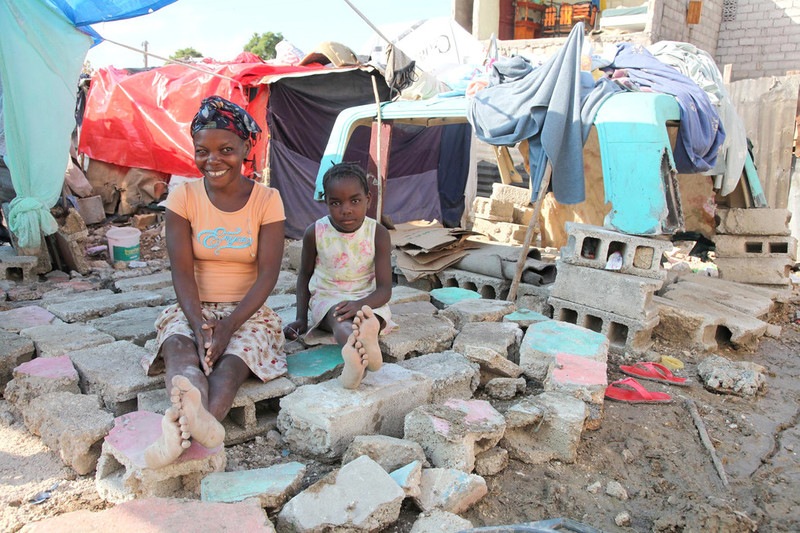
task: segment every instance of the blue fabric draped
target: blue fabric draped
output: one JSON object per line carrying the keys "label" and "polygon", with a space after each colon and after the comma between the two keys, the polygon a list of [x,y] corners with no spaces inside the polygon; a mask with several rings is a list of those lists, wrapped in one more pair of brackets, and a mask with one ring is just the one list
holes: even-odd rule
{"label": "blue fabric draped", "polygon": [[57,7],[76,27],[80,27],[101,22],[107,22],[131,18],[151,13],[178,0],[48,0],[48,2]]}

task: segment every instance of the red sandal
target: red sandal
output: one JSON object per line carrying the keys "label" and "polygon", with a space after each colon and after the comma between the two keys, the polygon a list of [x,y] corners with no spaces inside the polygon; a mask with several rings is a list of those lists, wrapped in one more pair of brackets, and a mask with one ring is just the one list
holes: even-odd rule
{"label": "red sandal", "polygon": [[671,403],[673,400],[669,394],[651,391],[647,391],[642,385],[632,378],[626,378],[611,383],[605,390],[605,397],[610,400],[629,403]]}
{"label": "red sandal", "polygon": [[627,375],[640,379],[645,379],[678,386],[689,386],[691,382],[685,378],[674,376],[668,368],[660,364],[652,362],[638,362],[631,366],[620,365],[620,370]]}

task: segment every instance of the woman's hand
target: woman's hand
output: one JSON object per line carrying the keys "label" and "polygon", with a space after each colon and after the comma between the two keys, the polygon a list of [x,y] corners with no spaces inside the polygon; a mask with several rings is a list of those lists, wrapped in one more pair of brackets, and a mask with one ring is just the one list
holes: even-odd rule
{"label": "woman's hand", "polygon": [[212,346],[212,330],[207,321],[204,321],[193,330],[196,340],[195,342],[201,367],[207,377],[211,371],[206,361],[207,350]]}
{"label": "woman's hand", "polygon": [[361,309],[362,305],[359,301],[341,301],[334,309],[333,316],[340,322],[344,320],[353,319],[358,311]]}
{"label": "woman's hand", "polygon": [[284,327],[283,331],[284,335],[287,340],[295,340],[308,331],[308,326],[307,321],[299,320],[295,320]]}
{"label": "woman's hand", "polygon": [[230,324],[227,319],[218,320],[213,318],[208,320],[204,326],[209,328],[211,332],[211,342],[207,346],[205,353],[204,362],[208,369],[209,375],[214,365],[221,355],[223,355],[234,332]]}

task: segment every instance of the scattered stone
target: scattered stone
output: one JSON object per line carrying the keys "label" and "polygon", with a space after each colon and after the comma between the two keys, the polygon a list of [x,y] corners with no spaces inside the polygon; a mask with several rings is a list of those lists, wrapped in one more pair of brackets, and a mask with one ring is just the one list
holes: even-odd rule
{"label": "scattered stone", "polygon": [[616,498],[624,501],[628,500],[628,496],[627,492],[623,486],[619,482],[615,481],[611,481],[607,483],[605,490],[605,494]]}
{"label": "scattered stone", "polygon": [[449,319],[439,315],[414,314],[412,315],[399,315],[393,318],[399,327],[387,334],[379,337],[379,345],[385,360],[392,362],[401,361],[424,354],[440,352],[450,349],[457,332],[452,323]]}
{"label": "scattered stone", "polygon": [[424,513],[438,509],[456,514],[466,511],[474,504],[481,500],[488,492],[485,480],[478,475],[466,473],[457,469],[434,468],[423,470],[420,486],[420,496],[414,498],[415,503]]}
{"label": "scattered stone", "polygon": [[121,292],[144,291],[151,291],[172,286],[172,276],[170,270],[147,275],[116,280],[114,284],[117,289]]}
{"label": "scattered stone", "polygon": [[715,355],[710,355],[698,364],[697,370],[706,389],[717,392],[743,396],[754,395],[766,385],[764,376],[765,368],[754,363],[745,361],[735,362],[723,357]]}
{"label": "scattered stone", "polygon": [[98,396],[77,394],[66,392],[53,392],[32,399],[23,410],[25,425],[31,433],[41,437],[43,442],[51,449],[58,452],[64,464],[71,467],[80,475],[85,475],[94,470],[100,453],[100,440],[106,436],[113,426],[113,415],[101,409],[102,402]]}
{"label": "scattered stone", "polygon": [[125,310],[100,318],[89,321],[88,325],[100,331],[110,334],[117,340],[127,340],[139,346],[144,346],[145,342],[156,337],[155,321],[166,306],[159,306],[155,307],[145,307]]}
{"label": "scattered stone", "polygon": [[427,513],[421,513],[416,521],[413,525],[410,533],[456,533],[474,528],[472,522],[449,512],[435,509]]}
{"label": "scattered stone", "polygon": [[471,398],[479,383],[480,377],[480,368],[478,364],[472,362],[463,355],[450,350],[439,353],[431,353],[398,363],[401,367],[423,374],[432,381],[430,403],[442,403],[452,398],[467,399]]}
{"label": "scattered stone", "polygon": [[594,494],[598,493],[601,488],[602,488],[602,483],[601,485],[600,481],[595,481],[586,488],[587,492]]}
{"label": "scattered stone", "polygon": [[241,501],[251,498],[257,498],[260,502],[262,508],[267,508],[271,510],[279,509],[287,499],[297,494],[306,469],[303,464],[296,462],[275,465],[267,468],[230,472],[216,472],[208,474],[201,482],[201,499],[205,501],[225,502],[229,503]]}
{"label": "scattered stone", "polygon": [[631,518],[629,512],[621,512],[616,515],[614,519],[616,524],[621,527],[627,527],[631,525]]}
{"label": "scattered stone", "polygon": [[[306,532],[343,531],[378,531],[396,521],[399,516],[401,505],[405,495],[403,491],[387,472],[370,458],[363,456],[331,473],[290,500],[278,514],[278,529],[283,531]],[[365,480],[369,480],[368,490],[365,490]]]}
{"label": "scattered stone", "polygon": [[414,410],[406,416],[404,434],[406,439],[418,442],[435,467],[460,469],[467,473],[474,471],[476,455],[496,445],[503,436],[506,424],[504,418],[488,402],[480,400],[463,400],[453,399],[441,404],[425,405]]}
{"label": "scattered stone", "polygon": [[19,332],[20,330],[32,327],[51,324],[55,321],[61,322],[53,314],[39,306],[31,305],[0,312],[0,328],[12,332]]}
{"label": "scattered stone", "polygon": [[477,455],[475,462],[475,470],[477,474],[484,477],[494,475],[500,472],[506,468],[508,464],[508,451],[499,447],[494,447]]}
{"label": "scattered stone", "polygon": [[51,358],[37,358],[16,367],[13,371],[13,379],[7,384],[4,394],[4,398],[14,405],[16,409],[21,410],[34,398],[48,393],[59,392],[67,392],[75,394],[81,394],[78,384],[78,374],[68,356],[62,356]]}
{"label": "scattered stone", "polygon": [[633,453],[629,450],[627,448],[622,451],[623,460],[627,463],[630,464],[634,462],[635,461],[635,457]]}
{"label": "scattered stone", "polygon": [[485,389],[488,395],[492,398],[502,400],[511,400],[516,394],[524,392],[526,388],[526,382],[523,377],[515,378],[506,378],[501,377],[497,378],[493,378],[486,384]]}
{"label": "scattered stone", "polygon": [[148,291],[137,290],[132,292],[105,294],[97,294],[98,291],[72,297],[64,301],[46,302],[42,305],[49,311],[66,322],[72,322],[85,321],[127,309],[140,307],[161,305],[165,299],[162,295]]}
{"label": "scattered stone", "polygon": [[385,471],[392,472],[415,461],[426,463],[425,453],[422,448],[417,442],[381,435],[360,435],[355,438],[345,452],[342,458],[342,465],[346,464],[361,456],[368,456],[383,467]]}
{"label": "scattered stone", "polygon": [[59,323],[32,327],[21,330],[20,334],[31,339],[34,343],[38,357],[55,357],[65,355],[75,351],[114,342],[114,337],[89,326],[78,324],[67,324],[59,321]]}
{"label": "scattered stone", "polygon": [[9,301],[16,302],[39,300],[49,289],[46,285],[29,283],[26,283],[10,288],[6,290],[6,296]]}
{"label": "scattered stone", "polygon": [[32,359],[35,353],[34,343],[28,337],[20,335],[0,329],[0,389],[4,388],[7,383],[12,379],[12,370],[19,365]]}
{"label": "scattered stone", "polygon": [[409,464],[390,473],[390,475],[403,490],[407,497],[418,497],[420,494],[420,486],[422,470],[422,462],[417,460]]}
{"label": "scattered stone", "polygon": [[778,325],[768,324],[765,335],[772,338],[780,338],[782,330],[781,326]]}
{"label": "scattered stone", "polygon": [[476,299],[481,299],[481,294],[475,291],[456,287],[444,287],[430,291],[431,302],[439,309],[443,309],[447,307],[463,300]]}
{"label": "scattered stone", "polygon": [[466,356],[472,361],[481,365],[482,374],[482,380],[489,381],[489,376],[518,377],[523,371],[514,361],[519,361],[519,347],[522,337],[522,331],[515,323],[501,322],[477,322],[465,324],[453,342],[453,350]]}
{"label": "scattered stone", "polygon": [[483,299],[469,300],[463,300],[452,305],[441,311],[440,315],[447,317],[452,321],[457,330],[461,330],[465,324],[473,322],[500,322],[504,316],[516,311],[516,304],[503,300]]}

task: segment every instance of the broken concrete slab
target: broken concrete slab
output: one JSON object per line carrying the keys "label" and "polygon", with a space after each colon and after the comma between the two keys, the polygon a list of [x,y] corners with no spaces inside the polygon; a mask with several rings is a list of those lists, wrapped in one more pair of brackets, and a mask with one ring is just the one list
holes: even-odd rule
{"label": "broken concrete slab", "polygon": [[769,235],[761,236],[717,235],[714,238],[716,257],[781,258],[779,257],[794,259],[797,255],[797,240],[791,236]]}
{"label": "broken concrete slab", "polygon": [[419,314],[413,315],[398,315],[393,319],[399,326],[388,334],[379,336],[379,345],[385,361],[394,362],[401,361],[424,354],[444,351],[450,348],[457,333],[451,320],[439,315],[434,316]]}
{"label": "broken concrete slab", "polygon": [[475,197],[473,204],[476,217],[491,221],[503,221],[510,222],[513,220],[514,204],[509,201],[500,200],[483,197]]}
{"label": "broken concrete slab", "polygon": [[[768,297],[744,290],[739,290],[733,285],[730,290],[724,290],[712,287],[707,284],[700,284],[689,280],[679,279],[674,283],[665,287],[661,292],[662,297],[671,292],[675,292],[703,297],[721,304],[743,313],[760,318],[766,316],[774,306],[773,300]],[[737,284],[742,287],[746,285]]]}
{"label": "broken concrete slab", "polygon": [[[492,299],[501,299],[507,296],[510,286],[510,280],[450,267],[436,274],[444,288],[434,290],[438,291],[444,291],[445,289],[458,288],[475,292],[483,298]],[[434,291],[431,291],[432,297]]]}
{"label": "broken concrete slab", "polygon": [[67,392],[75,394],[81,393],[78,383],[79,379],[78,374],[68,356],[61,356],[52,358],[37,358],[22,364],[13,369],[13,379],[5,386],[4,398],[12,404],[16,409],[21,410],[34,398],[51,392]]}
{"label": "broken concrete slab", "polygon": [[534,324],[529,327],[523,338],[520,349],[520,364],[526,376],[540,382],[544,380],[550,367],[554,363],[556,354],[563,353],[575,355],[606,363],[607,359],[609,344],[608,338],[600,333],[568,323],[553,320]]}
{"label": "broken concrete slab", "polygon": [[231,503],[253,498],[258,500],[262,508],[277,510],[290,498],[297,494],[307,467],[300,462],[291,462],[272,466],[267,468],[230,472],[214,472],[207,475],[201,482],[201,500],[206,501]]}
{"label": "broken concrete slab", "polygon": [[403,315],[421,314],[426,315],[434,315],[438,313],[438,309],[430,301],[411,301],[397,304],[390,304],[390,308],[393,318]]}
{"label": "broken concrete slab", "polygon": [[585,403],[573,397],[555,392],[547,392],[537,396],[524,399],[510,408],[506,413],[507,429],[499,445],[506,449],[511,457],[529,464],[539,464],[553,460],[560,460],[567,463],[573,463],[577,457],[577,448],[588,412],[588,408]]}
{"label": "broken concrete slab", "polygon": [[450,512],[435,509],[427,513],[421,513],[412,526],[410,533],[429,533],[433,532],[442,533],[459,533],[459,532],[472,529],[474,525],[470,521]]}
{"label": "broken concrete slab", "polygon": [[514,323],[506,322],[475,322],[464,324],[453,343],[453,350],[466,356],[472,361],[481,365],[481,369],[491,374],[507,377],[518,377],[521,373],[521,369],[516,364],[519,360],[519,348],[523,334],[521,329]]}
{"label": "broken concrete slab", "polygon": [[166,531],[176,531],[176,524],[200,524],[209,531],[232,531],[254,533],[275,533],[275,530],[263,511],[254,500],[231,504],[169,498],[146,498],[121,503],[103,511],[93,512],[86,510],[74,511],[27,525],[24,529],[30,533],[47,533],[66,532],[101,533],[111,531],[145,533],[162,533]]}
{"label": "broken concrete slab", "polygon": [[654,330],[654,334],[667,341],[672,342],[678,345],[703,351],[709,351],[717,348],[717,334],[728,337],[720,328],[728,329],[723,324],[723,318],[706,312],[701,308],[693,305],[656,296],[653,301],[659,306],[659,322]]}
{"label": "broken concrete slab", "polygon": [[45,301],[42,306],[65,322],[74,322],[85,321],[127,309],[161,305],[165,299],[162,295],[149,291],[134,291],[122,293],[97,295],[94,290],[92,292],[75,295],[66,301]]}
{"label": "broken concrete slab", "polygon": [[158,289],[155,289],[150,292],[160,295],[163,299],[163,305],[169,305],[177,303],[177,296],[174,287],[169,286]]}
{"label": "broken concrete slab", "polygon": [[496,446],[480,453],[476,456],[475,469],[476,473],[483,477],[495,475],[505,469],[508,464],[508,452],[504,449]]}
{"label": "broken concrete slab", "polygon": [[277,295],[284,294],[295,294],[297,283],[297,274],[282,269],[279,273],[278,279],[272,293]]}
{"label": "broken concrete slab", "polygon": [[[293,498],[285,505],[278,515],[278,529],[284,531],[321,533],[327,531],[377,531],[397,521],[405,494],[395,481],[376,463],[366,456],[362,456],[330,474]],[[369,479],[369,490],[365,490],[364,481]]]}
{"label": "broken concrete slab", "polygon": [[68,354],[74,351],[97,346],[114,342],[114,338],[110,335],[99,331],[92,327],[80,324],[67,324],[59,321],[59,323],[32,327],[21,330],[20,334],[31,339],[34,343],[38,357],[55,357]]}
{"label": "broken concrete slab", "polygon": [[156,337],[155,321],[166,306],[157,306],[155,307],[144,307],[133,309],[129,309],[87,322],[89,326],[113,336],[117,340],[126,340],[143,347],[147,341]]}
{"label": "broken concrete slab", "polygon": [[69,356],[79,374],[81,390],[86,394],[97,394],[102,398],[105,406],[117,416],[134,411],[136,407],[137,393],[163,387],[163,376],[147,376],[140,364],[141,359],[149,354],[145,349],[127,341],[117,341],[112,343],[71,352]]}
{"label": "broken concrete slab", "polygon": [[418,497],[420,494],[420,488],[422,469],[422,461],[416,460],[403,467],[397,469],[389,473],[395,482],[401,487],[407,497]]}
{"label": "broken concrete slab", "polygon": [[399,285],[392,288],[392,294],[388,303],[390,306],[412,302],[430,302],[430,293],[426,291],[421,290],[406,286],[401,286]]}
{"label": "broken concrete slab", "polygon": [[58,452],[64,464],[71,467],[80,475],[85,475],[94,470],[100,455],[101,441],[113,427],[113,415],[101,408],[101,399],[95,395],[76,394],[69,392],[52,392],[34,398],[23,408],[23,415],[26,427],[33,434],[41,437],[43,442],[54,451]]}
{"label": "broken concrete slab", "polygon": [[759,258],[741,257],[737,258],[729,257],[717,257],[715,261],[722,279],[745,283],[775,285],[791,285],[789,277],[791,269],[794,265],[794,260],[787,257]]}
{"label": "broken concrete slab", "polygon": [[511,203],[512,205],[527,206],[531,203],[531,191],[526,187],[524,187],[496,182],[492,184],[492,190],[490,198],[494,200]]}
{"label": "broken concrete slab", "polygon": [[385,364],[377,372],[368,372],[358,388],[353,390],[346,389],[336,380],[301,387],[279,401],[281,409],[278,418],[278,427],[291,450],[306,455],[315,455],[324,460],[334,460],[341,456],[356,436],[378,434],[401,437],[403,433],[403,422],[406,415],[415,408],[428,403],[433,382],[421,374],[407,370],[395,364]]}
{"label": "broken concrete slab", "polygon": [[541,285],[542,286],[523,283],[520,283],[515,304],[520,309],[528,309],[548,317],[552,317],[552,308],[548,302],[553,284]]}
{"label": "broken concrete slab", "polygon": [[475,322],[500,322],[505,315],[516,311],[516,305],[511,302],[503,300],[485,299],[478,299],[474,300],[463,300],[449,306],[440,312],[440,315],[449,318],[454,324],[456,329],[460,331],[465,324]]}
{"label": "broken concrete slab", "polygon": [[343,364],[341,349],[338,345],[324,345],[297,352],[287,356],[288,377],[297,387],[329,380],[338,374]]}
{"label": "broken concrete slab", "polygon": [[524,330],[532,324],[543,321],[550,320],[551,318],[540,313],[527,309],[521,308],[514,312],[504,316],[503,318],[503,322],[509,322],[514,323]]}
{"label": "broken concrete slab", "polygon": [[474,299],[480,299],[482,295],[474,290],[457,287],[459,286],[447,286],[430,291],[430,298],[432,303],[439,309],[443,309],[453,304],[463,300]]}
{"label": "broken concrete slab", "polygon": [[765,385],[764,373],[766,369],[760,365],[746,361],[735,362],[723,357],[711,354],[698,364],[697,370],[706,389],[716,392],[727,394],[733,394],[741,396],[749,396],[757,394]]}
{"label": "broken concrete slab", "polygon": [[99,496],[106,501],[120,503],[136,498],[157,497],[182,497],[186,495],[199,496],[201,481],[208,473],[224,471],[226,462],[225,450],[223,444],[210,451],[193,440],[190,447],[173,463],[157,469],[147,467],[144,457],[144,450],[161,435],[161,415],[137,410],[114,419],[114,426],[104,440],[95,478],[95,485]]}
{"label": "broken concrete slab", "polygon": [[284,260],[288,259],[289,267],[295,272],[299,270],[301,262],[302,250],[303,244],[301,239],[288,242],[284,248]]}
{"label": "broken concrete slab", "polygon": [[549,370],[543,384],[545,391],[560,392],[574,397],[586,403],[590,410],[585,422],[585,429],[592,430],[599,429],[602,417],[603,409],[604,394],[608,384],[606,363],[568,354],[556,354],[554,364]]}
{"label": "broken concrete slab", "polygon": [[[267,300],[267,306],[274,311],[277,311],[288,308],[294,308],[297,300],[296,295],[292,294],[276,294],[272,293]],[[295,319],[292,316],[292,321]]]}
{"label": "broken concrete slab", "polygon": [[464,355],[451,351],[447,351],[439,353],[431,353],[398,363],[402,367],[424,375],[432,381],[430,403],[442,403],[452,398],[469,399],[477,388],[480,380],[480,368],[478,364],[472,362]]}
{"label": "broken concrete slab", "polygon": [[26,336],[0,329],[0,389],[4,388],[7,383],[12,379],[12,370],[21,364],[31,360],[35,354],[35,350],[34,343]]}
{"label": "broken concrete slab", "polygon": [[163,271],[147,275],[115,280],[114,284],[117,290],[121,292],[146,291],[151,291],[172,286],[172,276],[171,271]]}
{"label": "broken concrete slab", "polygon": [[405,419],[404,438],[419,443],[433,466],[443,468],[455,468],[470,474],[474,469],[476,455],[494,446],[502,437],[505,430],[505,419],[488,402],[480,400],[460,400],[454,399],[441,404],[424,405],[410,412]]}
{"label": "broken concrete slab", "polygon": [[419,443],[409,440],[382,435],[364,435],[356,436],[345,452],[342,458],[342,465],[346,464],[363,455],[368,456],[380,465],[387,472],[391,472],[416,461],[426,463],[425,453]]}
{"label": "broken concrete slab", "polygon": [[515,245],[522,245],[524,241],[525,235],[527,230],[526,226],[510,222],[494,221],[490,221],[476,217],[473,224],[472,230],[488,237],[494,241]]}
{"label": "broken concrete slab", "polygon": [[422,512],[430,512],[436,510],[440,510],[456,514],[466,511],[485,496],[488,491],[485,480],[480,476],[473,474],[469,474],[457,469],[437,468],[423,470],[420,485],[420,496],[413,499]]}
{"label": "broken concrete slab", "polygon": [[516,394],[524,392],[526,388],[526,382],[523,377],[515,378],[506,378],[501,377],[494,378],[487,382],[485,386],[486,393],[492,398],[502,400],[511,400]]}
{"label": "broken concrete slab", "polygon": [[562,261],[557,261],[558,272],[555,283],[551,291],[551,297],[604,310],[611,313],[638,320],[645,320],[657,314],[657,310],[652,304],[653,293],[662,287],[663,282],[658,279],[647,278],[587,267],[573,265]]}
{"label": "broken concrete slab", "polygon": [[17,332],[32,327],[46,325],[61,321],[48,311],[39,306],[31,305],[0,312],[0,329],[12,332]]}
{"label": "broken concrete slab", "polygon": [[789,225],[792,215],[788,209],[748,208],[716,208],[715,217],[718,221],[716,230],[718,234],[745,235],[790,235]]}

